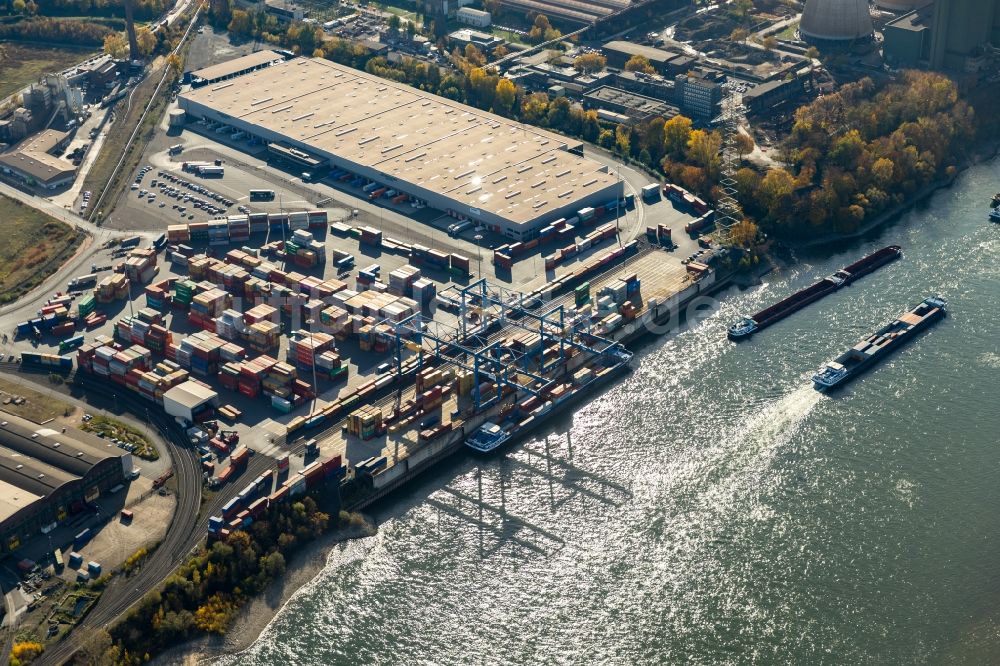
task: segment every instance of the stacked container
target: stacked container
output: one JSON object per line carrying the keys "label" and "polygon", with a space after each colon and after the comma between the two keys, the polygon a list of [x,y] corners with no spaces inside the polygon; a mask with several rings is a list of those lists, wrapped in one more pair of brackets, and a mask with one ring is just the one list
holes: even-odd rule
{"label": "stacked container", "polygon": [[356,410],[349,415],[347,421],[347,426],[348,430],[351,434],[364,440],[369,440],[375,437],[382,429],[382,412],[377,408],[370,406],[365,406]]}

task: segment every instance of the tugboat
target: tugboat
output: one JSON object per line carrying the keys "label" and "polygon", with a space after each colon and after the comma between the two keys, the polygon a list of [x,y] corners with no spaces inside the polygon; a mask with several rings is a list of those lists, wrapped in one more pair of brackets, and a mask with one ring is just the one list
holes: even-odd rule
{"label": "tugboat", "polygon": [[995,222],[1000,222],[1000,208],[994,208],[989,212],[989,217],[990,221]]}
{"label": "tugboat", "polygon": [[915,307],[822,367],[812,378],[816,389],[820,391],[828,391],[843,384],[857,376],[867,368],[903,345],[920,331],[945,316],[947,302],[940,295],[927,298]]}
{"label": "tugboat", "polygon": [[1000,193],[996,193],[992,198],[991,204],[991,208],[997,209],[996,208],[1000,207]]}

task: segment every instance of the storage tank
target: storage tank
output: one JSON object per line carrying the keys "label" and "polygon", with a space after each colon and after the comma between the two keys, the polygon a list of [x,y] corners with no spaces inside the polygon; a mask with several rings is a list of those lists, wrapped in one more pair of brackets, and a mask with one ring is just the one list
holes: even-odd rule
{"label": "storage tank", "polygon": [[174,109],[169,112],[168,121],[169,127],[180,127],[184,125],[186,118],[186,112],[182,109]]}
{"label": "storage tank", "polygon": [[867,0],[806,0],[799,28],[800,34],[805,40],[834,41],[848,41],[867,38],[873,34],[873,25]]}

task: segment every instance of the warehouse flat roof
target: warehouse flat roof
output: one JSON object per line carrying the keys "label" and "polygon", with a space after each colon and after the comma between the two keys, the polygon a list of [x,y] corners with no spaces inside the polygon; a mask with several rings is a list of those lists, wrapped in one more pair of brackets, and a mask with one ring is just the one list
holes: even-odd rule
{"label": "warehouse flat roof", "polygon": [[67,133],[48,129],[31,138],[25,140],[16,150],[0,156],[0,164],[21,172],[43,183],[47,183],[75,173],[76,167],[70,163],[48,153],[67,137]]}
{"label": "warehouse flat roof", "polygon": [[[517,223],[525,223],[587,195],[614,185],[616,181],[602,164],[567,152],[567,138],[324,60],[299,58],[246,75],[237,82],[230,81],[186,92],[180,97],[293,140],[319,153],[326,153],[444,195],[472,208],[480,208]],[[513,202],[507,195],[520,174],[541,167],[540,157],[555,153],[559,168],[546,171],[546,189],[556,193],[527,202]],[[473,180],[480,188],[470,192]]]}
{"label": "warehouse flat roof", "polygon": [[227,77],[249,69],[284,60],[283,56],[272,50],[262,50],[215,65],[191,72],[191,77],[211,81]]}
{"label": "warehouse flat roof", "polygon": [[164,393],[164,399],[169,399],[185,407],[192,409],[196,408],[206,402],[216,399],[218,394],[213,390],[193,381],[186,381],[170,389]]}
{"label": "warehouse flat roof", "polygon": [[[0,505],[17,503],[21,495],[7,493],[6,485],[12,486],[32,495],[45,497],[64,484],[84,477],[94,466],[110,458],[119,458],[126,455],[116,448],[108,447],[104,440],[73,428],[67,428],[65,432],[36,424],[17,416],[0,410]],[[0,516],[6,510],[0,506]]]}
{"label": "warehouse flat roof", "polygon": [[4,521],[22,509],[43,498],[42,497],[10,483],[0,480],[0,522]]}
{"label": "warehouse flat roof", "polygon": [[652,62],[667,62],[678,57],[678,54],[660,49],[625,41],[616,40],[608,42],[600,48],[630,55],[640,55],[645,57]]}

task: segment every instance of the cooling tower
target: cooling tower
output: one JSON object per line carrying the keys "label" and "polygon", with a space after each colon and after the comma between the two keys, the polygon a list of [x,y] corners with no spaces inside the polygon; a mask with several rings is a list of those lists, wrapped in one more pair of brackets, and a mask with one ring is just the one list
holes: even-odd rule
{"label": "cooling tower", "polygon": [[802,38],[824,41],[846,41],[867,38],[874,32],[867,0],[806,0],[799,28]]}

